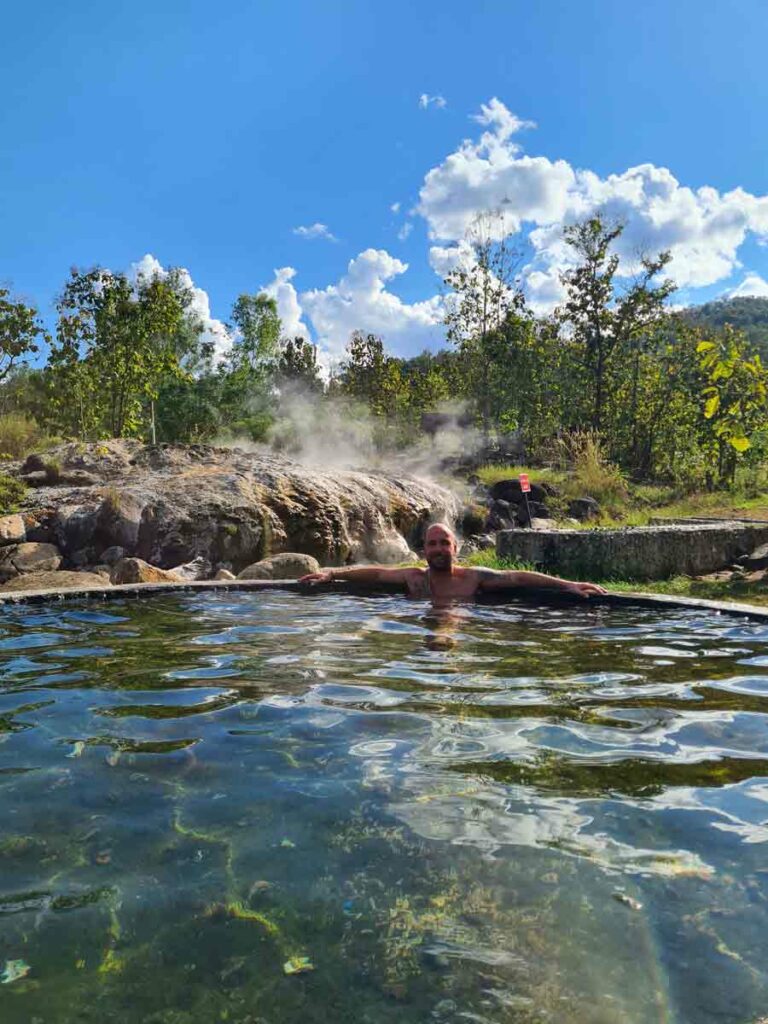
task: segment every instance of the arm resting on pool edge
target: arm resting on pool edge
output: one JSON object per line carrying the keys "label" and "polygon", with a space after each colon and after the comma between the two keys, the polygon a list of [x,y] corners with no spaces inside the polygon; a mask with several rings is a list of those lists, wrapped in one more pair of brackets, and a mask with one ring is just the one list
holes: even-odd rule
{"label": "arm resting on pool edge", "polygon": [[519,588],[550,589],[586,598],[593,594],[603,594],[608,593],[604,588],[596,584],[586,582],[570,581],[538,572],[513,570],[501,571],[489,569],[478,570],[481,574],[479,589],[484,592],[512,587]]}
{"label": "arm resting on pool edge", "polygon": [[377,566],[357,566],[348,568],[328,568],[301,577],[298,582],[303,585],[309,585],[327,583],[337,580],[346,580],[363,584],[390,583],[406,583],[409,575],[413,573],[414,569],[402,568],[393,568]]}

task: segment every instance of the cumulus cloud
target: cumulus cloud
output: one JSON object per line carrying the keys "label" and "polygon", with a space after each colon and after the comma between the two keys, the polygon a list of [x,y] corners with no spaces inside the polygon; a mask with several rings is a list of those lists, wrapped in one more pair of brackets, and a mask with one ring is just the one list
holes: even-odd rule
{"label": "cumulus cloud", "polygon": [[409,221],[403,224],[398,231],[397,236],[400,241],[405,241],[410,235],[413,229],[413,223]]}
{"label": "cumulus cloud", "polygon": [[485,211],[499,209],[504,212],[506,233],[524,233],[534,255],[524,272],[526,289],[534,305],[543,310],[563,297],[558,274],[570,265],[572,257],[562,238],[562,227],[597,212],[626,226],[617,248],[623,273],[630,274],[637,269],[639,256],[669,249],[673,257],[668,271],[681,287],[700,287],[727,278],[738,265],[738,250],[750,232],[760,240],[768,239],[768,196],[755,196],[739,188],[722,193],[708,185],[695,189],[682,185],[668,169],[648,163],[606,177],[572,167],[567,161],[525,155],[515,137],[530,124],[519,119],[495,97],[473,118],[486,129],[477,140],[465,140],[436,167],[428,172],[421,187],[418,212],[426,219],[430,235],[435,241],[456,242],[463,238],[476,216]]}
{"label": "cumulus cloud", "polygon": [[391,212],[396,214],[399,213],[402,204],[398,201],[391,204],[390,209]]}
{"label": "cumulus cloud", "polygon": [[351,333],[357,329],[381,335],[390,351],[400,354],[410,354],[424,347],[433,347],[442,341],[442,302],[439,295],[410,305],[386,288],[387,282],[405,273],[409,266],[385,251],[369,248],[350,261],[346,272],[338,282],[325,288],[303,292],[300,297],[301,306],[310,319],[321,347],[336,355],[343,351]]}
{"label": "cumulus cloud", "polygon": [[[209,295],[205,291],[195,285],[188,270],[184,268],[177,268],[181,285],[191,293],[191,300],[189,309],[192,314],[199,319],[203,326],[202,339],[213,344],[214,362],[220,362],[231,347],[232,339],[224,323],[211,315]],[[128,276],[137,283],[140,279],[150,280],[156,277],[164,279],[168,276],[168,270],[151,254],[145,254],[140,260],[130,265]]]}
{"label": "cumulus cloud", "polygon": [[298,226],[293,229],[293,234],[306,239],[323,239],[334,242],[339,241],[329,229],[327,225],[316,221],[314,224],[306,226]]}
{"label": "cumulus cloud", "polygon": [[419,98],[419,106],[423,109],[427,109],[431,106],[434,106],[439,109],[445,108],[447,103],[446,99],[443,96],[438,94],[433,96],[426,93],[422,93]]}
{"label": "cumulus cloud", "polygon": [[725,293],[725,297],[729,298],[746,297],[755,297],[768,298],[768,282],[755,272],[749,272],[739,285]]}
{"label": "cumulus cloud", "polygon": [[297,337],[309,338],[309,333],[305,324],[302,320],[302,310],[297,291],[292,283],[297,271],[291,267],[287,266],[274,270],[274,280],[259,290],[276,300],[278,314],[281,320],[283,336],[292,338]]}

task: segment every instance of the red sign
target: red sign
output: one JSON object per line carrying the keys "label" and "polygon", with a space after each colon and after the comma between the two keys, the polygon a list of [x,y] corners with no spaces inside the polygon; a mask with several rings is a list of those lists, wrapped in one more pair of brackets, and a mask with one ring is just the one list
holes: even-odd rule
{"label": "red sign", "polygon": [[519,480],[521,487],[521,491],[524,493],[528,493],[531,491],[531,487],[528,475],[523,473],[519,474]]}

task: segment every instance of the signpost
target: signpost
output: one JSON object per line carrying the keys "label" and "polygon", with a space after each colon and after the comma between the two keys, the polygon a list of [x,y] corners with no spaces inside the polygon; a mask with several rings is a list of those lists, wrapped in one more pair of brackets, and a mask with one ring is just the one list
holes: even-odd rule
{"label": "signpost", "polygon": [[522,472],[519,476],[519,480],[522,492],[525,498],[525,502],[529,528],[531,527],[532,521],[531,513],[529,503],[528,495],[531,491],[531,487],[528,475]]}

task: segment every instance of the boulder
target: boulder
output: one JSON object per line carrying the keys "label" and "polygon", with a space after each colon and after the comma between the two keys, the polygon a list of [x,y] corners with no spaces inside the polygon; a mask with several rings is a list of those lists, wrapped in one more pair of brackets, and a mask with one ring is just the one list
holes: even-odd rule
{"label": "boulder", "polygon": [[127,555],[126,549],[118,545],[116,545],[105,549],[101,553],[101,561],[108,566],[114,565]]}
{"label": "boulder", "polygon": [[45,471],[46,467],[46,461],[42,454],[37,453],[33,453],[28,455],[20,468],[21,473],[26,474],[32,472]]}
{"label": "boulder", "polygon": [[262,560],[247,567],[238,574],[237,578],[242,580],[273,579],[297,579],[306,574],[319,571],[321,566],[318,561],[311,556],[299,553],[283,553]]}
{"label": "boulder", "polygon": [[233,580],[237,579],[234,573],[226,569],[222,568],[217,571],[213,578],[215,580],[220,581]]}
{"label": "boulder", "polygon": [[529,501],[529,503],[518,506],[517,511],[517,515],[518,521],[521,526],[527,526],[529,523],[529,511],[531,519],[551,519],[551,514],[549,508],[541,502],[535,501]]}
{"label": "boulder", "polygon": [[110,575],[110,582],[115,585],[123,584],[175,582],[185,582],[176,573],[156,567],[138,558],[123,558],[113,566]]}
{"label": "boulder", "polygon": [[23,474],[20,474],[19,478],[27,487],[39,488],[49,486],[51,482],[48,472],[44,470],[36,470],[36,471]]}
{"label": "boulder", "polygon": [[739,564],[744,567],[747,571],[751,572],[763,569],[768,568],[768,544],[763,544],[747,555],[739,559]]}
{"label": "boulder", "polygon": [[108,578],[99,574],[88,572],[63,571],[47,571],[33,572],[18,576],[0,586],[0,593],[6,592],[36,590],[49,590],[78,589],[96,586],[102,588],[110,586]]}
{"label": "boulder", "polygon": [[574,499],[569,503],[567,511],[569,516],[581,522],[599,518],[600,514],[600,504],[593,498],[586,496]]}
{"label": "boulder", "polygon": [[193,581],[209,579],[212,574],[212,566],[210,562],[201,556],[185,564],[173,567],[172,572],[182,579],[189,581]]}
{"label": "boulder", "polygon": [[21,515],[15,514],[0,517],[0,545],[5,545],[23,542],[26,538],[26,528],[24,520]]}
{"label": "boulder", "polygon": [[[499,481],[490,488],[491,498],[504,500],[517,505],[524,504],[525,498],[518,477]],[[545,488],[538,483],[532,483],[528,497],[529,501],[544,502],[547,496]]]}
{"label": "boulder", "polygon": [[4,582],[19,575],[33,572],[54,571],[59,568],[63,557],[56,546],[47,543],[29,542],[13,544],[0,548],[0,582]]}

